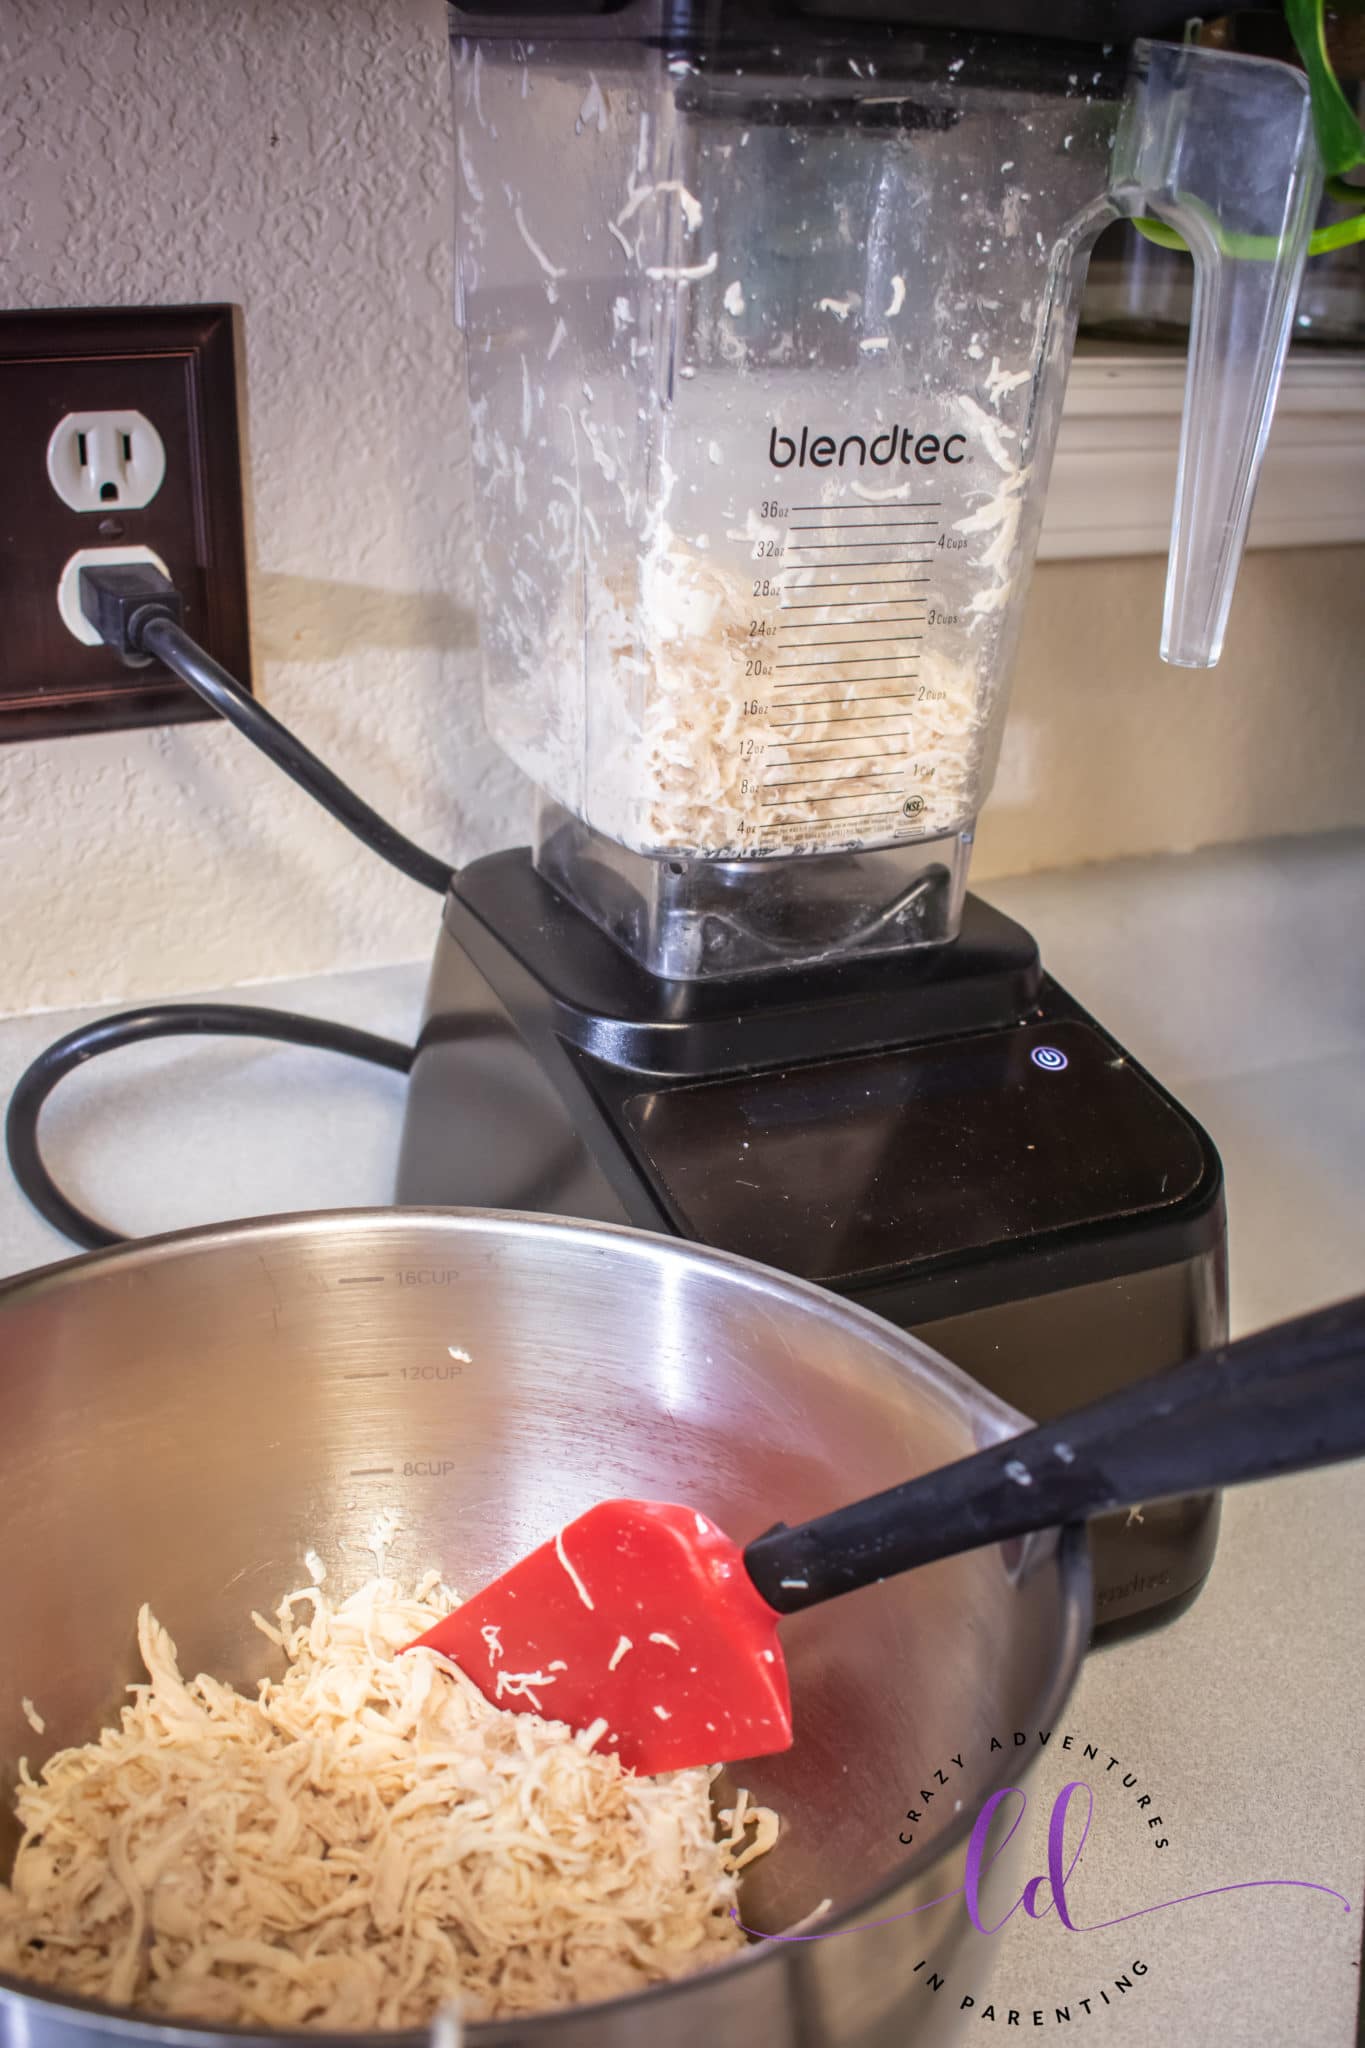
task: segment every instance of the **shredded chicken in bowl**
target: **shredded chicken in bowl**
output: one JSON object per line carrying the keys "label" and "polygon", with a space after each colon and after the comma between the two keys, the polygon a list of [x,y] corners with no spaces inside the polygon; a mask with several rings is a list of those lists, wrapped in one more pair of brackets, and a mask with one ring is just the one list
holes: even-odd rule
{"label": "shredded chicken in bowl", "polygon": [[0,1971],[170,2020],[331,2030],[418,2027],[452,2006],[467,2020],[514,2017],[642,1989],[723,1961],[745,1945],[733,1915],[739,1870],[774,1844],[778,1817],[739,1796],[716,1820],[707,1768],[638,1779],[593,1747],[599,1733],[493,1707],[457,1669],[431,1650],[395,1655],[456,1603],[433,1572],[411,1593],[381,1576],[335,1606],[317,1584],[289,1594],[264,1630],[283,1648],[289,1669],[250,1697],[209,1676],[182,1678],[173,1641],[145,1607],[137,1631],[149,1681],[134,1687],[118,1727],[51,1758],[36,1779],[24,1765],[15,1801],[24,1832],[9,1886],[0,1885]]}

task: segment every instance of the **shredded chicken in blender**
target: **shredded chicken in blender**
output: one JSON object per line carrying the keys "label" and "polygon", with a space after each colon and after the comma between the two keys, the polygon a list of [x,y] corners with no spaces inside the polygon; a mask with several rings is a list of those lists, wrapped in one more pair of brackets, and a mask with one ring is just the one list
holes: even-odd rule
{"label": "shredded chicken in blender", "polygon": [[452,2007],[466,2020],[514,2017],[631,1992],[717,1964],[746,1945],[733,1915],[739,1870],[774,1844],[778,1816],[739,1797],[717,1820],[710,1801],[715,1768],[638,1779],[593,1746],[604,1733],[492,1707],[454,1665],[430,1650],[396,1654],[457,1602],[433,1572],[411,1593],[380,1577],[335,1606],[316,1584],[286,1595],[273,1623],[253,1617],[288,1658],[288,1671],[250,1697],[209,1676],[183,1679],[172,1639],[144,1606],[137,1632],[149,1679],[96,1741],[55,1754],[35,1779],[24,1764],[16,1802],[24,1832],[9,1886],[0,1885],[0,1969],[53,1988],[177,2021],[344,2029],[417,2027]]}

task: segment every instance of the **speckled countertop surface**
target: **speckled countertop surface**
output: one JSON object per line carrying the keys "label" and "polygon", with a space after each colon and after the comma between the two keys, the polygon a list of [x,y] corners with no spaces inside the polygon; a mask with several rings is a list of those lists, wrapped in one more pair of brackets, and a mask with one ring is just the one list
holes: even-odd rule
{"label": "speckled countertop surface", "polygon": [[[1355,2039],[1365,1855],[1365,1474],[1358,1465],[1230,1495],[1214,1570],[1196,1606],[1170,1626],[1093,1655],[1038,1763],[1025,1822],[1042,1871],[1050,1799],[1072,1777],[1094,1786],[1094,1823],[1067,1897],[1081,1933],[1019,1912],[996,1941],[989,1991],[950,1982],[924,1996],[966,2007],[966,2038],[1079,2037],[1136,2048],[1287,2043],[1343,2048]],[[1203,1121],[1221,1150],[1228,1179],[1234,1332],[1365,1287],[1365,835],[1348,835],[994,882],[983,893],[1036,931],[1052,972],[1103,1018]],[[128,1231],[148,1231],[235,1215],[384,1202],[391,1196],[403,1086],[396,1077],[318,1055],[257,1045],[177,1042],[139,1048],[73,1078],[52,1103],[43,1129],[50,1162],[85,1205]],[[241,991],[243,999],[340,1017],[401,1037],[415,1031],[426,969],[421,963]],[[14,1272],[64,1256],[64,1244],[0,1182],[0,1272]],[[0,1088],[7,1092],[29,1057],[77,1019],[70,1013],[0,1021]],[[1221,1891],[1272,1878],[1306,1882]]]}

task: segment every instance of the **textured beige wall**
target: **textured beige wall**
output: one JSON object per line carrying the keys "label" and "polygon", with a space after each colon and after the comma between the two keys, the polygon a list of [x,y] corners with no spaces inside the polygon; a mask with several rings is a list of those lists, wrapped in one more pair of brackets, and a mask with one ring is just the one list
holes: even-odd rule
{"label": "textured beige wall", "polygon": [[[417,839],[456,859],[525,833],[525,791],[480,736],[473,641],[470,490],[459,353],[449,314],[452,151],[442,0],[3,0],[0,20],[0,298],[15,306],[228,300],[244,314],[252,621],[262,698]],[[1163,672],[1155,656],[1161,571],[1153,562],[1050,566],[1036,580],[997,798],[982,830],[979,873],[1365,819],[1365,687],[1359,678],[1365,552],[1256,557],[1247,573],[1226,667],[1210,678]],[[360,849],[227,730],[201,726],[0,748],[0,1011],[140,995],[418,956],[432,942],[435,902]]]}
{"label": "textured beige wall", "polygon": [[[457,859],[523,830],[523,791],[480,732],[471,590],[472,531],[462,373],[451,314],[453,158],[444,6],[433,0],[0,0],[0,297],[11,306],[228,300],[243,309],[252,624],[260,695],[367,796],[431,849]],[[0,1007],[13,1010],[414,956],[432,944],[435,900],[375,860],[227,729],[199,725],[0,748]]]}

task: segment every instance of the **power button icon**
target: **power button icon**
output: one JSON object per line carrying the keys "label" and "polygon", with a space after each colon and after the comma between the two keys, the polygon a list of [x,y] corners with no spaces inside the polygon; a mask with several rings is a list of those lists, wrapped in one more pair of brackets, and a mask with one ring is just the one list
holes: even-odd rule
{"label": "power button icon", "polygon": [[1060,1049],[1046,1045],[1038,1045],[1031,1049],[1030,1059],[1039,1068],[1049,1072],[1057,1072],[1066,1069],[1069,1063],[1067,1057]]}

